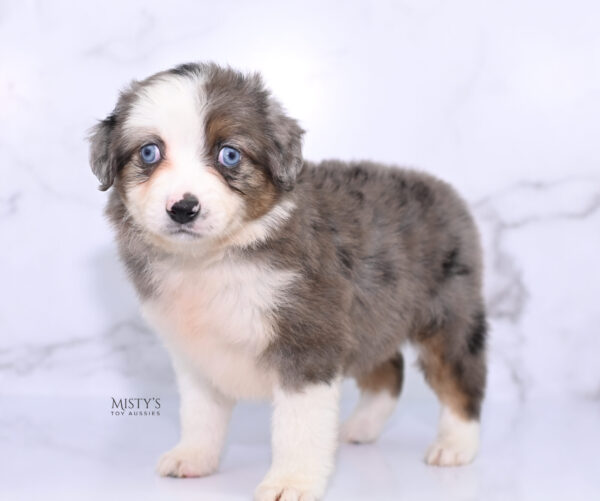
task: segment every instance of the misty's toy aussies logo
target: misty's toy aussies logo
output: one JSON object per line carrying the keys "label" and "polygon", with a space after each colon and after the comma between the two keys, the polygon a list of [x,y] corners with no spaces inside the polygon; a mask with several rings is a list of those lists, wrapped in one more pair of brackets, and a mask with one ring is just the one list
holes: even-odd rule
{"label": "misty's toy aussies logo", "polygon": [[124,398],[118,399],[111,397],[112,401],[111,410],[111,415],[116,416],[160,416],[160,398],[156,397],[146,398],[141,397],[137,398]]}

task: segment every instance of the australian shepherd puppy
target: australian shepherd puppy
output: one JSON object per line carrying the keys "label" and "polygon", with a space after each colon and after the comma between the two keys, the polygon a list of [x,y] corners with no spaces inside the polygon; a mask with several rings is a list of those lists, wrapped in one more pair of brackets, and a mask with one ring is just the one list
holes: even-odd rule
{"label": "australian shepherd puppy", "polygon": [[[442,403],[438,434],[424,457],[428,464],[445,466],[469,463],[478,450],[480,409],[486,380],[485,349],[486,324],[481,289],[481,254],[478,233],[464,202],[449,185],[426,174],[364,162],[306,162],[302,156],[302,130],[271,95],[257,74],[248,75],[212,64],[186,64],[133,83],[121,95],[112,113],[93,128],[91,136],[91,166],[104,191],[112,187],[106,212],[116,231],[121,257],[138,292],[144,317],[161,335],[171,355],[181,397],[181,441],[158,461],[159,474],[184,478],[207,475],[216,471],[232,409],[239,398],[271,398],[274,406],[272,424],[272,467],[254,494],[257,501],[311,500],[323,497],[339,439],[355,443],[374,442],[395,407],[403,382],[402,344],[409,341],[417,347],[424,375]],[[341,380],[347,376],[355,378],[362,392],[356,411],[340,429],[338,425]]]}

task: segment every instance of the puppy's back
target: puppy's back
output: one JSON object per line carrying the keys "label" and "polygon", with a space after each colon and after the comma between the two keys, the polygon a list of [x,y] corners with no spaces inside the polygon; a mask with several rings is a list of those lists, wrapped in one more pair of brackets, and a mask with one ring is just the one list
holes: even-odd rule
{"label": "puppy's back", "polygon": [[311,205],[300,210],[312,212],[312,226],[317,228],[321,241],[331,246],[336,265],[329,268],[344,276],[352,297],[348,312],[353,336],[362,351],[349,358],[350,372],[360,371],[363,364],[377,363],[398,347],[398,342],[408,338],[415,340],[441,329],[456,318],[472,318],[482,309],[481,286],[481,253],[478,233],[466,204],[450,185],[425,173],[366,162],[349,163],[327,161],[320,164],[306,164],[298,185],[302,203]]}

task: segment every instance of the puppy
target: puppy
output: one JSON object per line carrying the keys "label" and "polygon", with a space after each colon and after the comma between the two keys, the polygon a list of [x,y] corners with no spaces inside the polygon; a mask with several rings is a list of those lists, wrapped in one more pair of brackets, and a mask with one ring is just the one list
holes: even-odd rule
{"label": "puppy", "polygon": [[[486,323],[481,291],[481,252],[477,230],[464,203],[449,185],[425,174],[366,162],[306,162],[302,156],[302,130],[271,95],[258,75],[248,75],[212,64],[186,64],[133,83],[121,95],[112,113],[93,128],[91,135],[91,166],[104,191],[112,187],[106,212],[115,229],[121,257],[138,292],[144,317],[161,335],[171,355],[181,397],[181,441],[160,459],[157,470],[162,476],[189,477],[208,475],[216,470],[233,406],[239,398],[271,398],[274,405],[272,424],[272,467],[254,494],[258,501],[321,499],[333,466],[338,437],[356,443],[375,441],[395,406],[403,383],[403,359],[398,347],[407,341],[417,346],[424,375],[442,403],[438,434],[425,459],[428,464],[446,466],[470,463],[478,450],[480,409],[486,381],[485,349]],[[338,410],[342,377],[354,377],[361,390],[360,402],[351,418],[338,431]]]}

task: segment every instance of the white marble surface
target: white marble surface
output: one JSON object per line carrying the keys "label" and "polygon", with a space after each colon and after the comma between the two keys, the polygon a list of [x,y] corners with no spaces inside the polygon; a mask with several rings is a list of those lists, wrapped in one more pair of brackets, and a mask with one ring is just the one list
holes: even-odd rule
{"label": "white marble surface", "polygon": [[386,443],[361,451],[343,448],[330,498],[344,499],[377,493],[376,499],[439,499],[442,491],[457,499],[554,499],[600,491],[591,480],[600,431],[600,306],[600,155],[598,147],[600,96],[600,4],[592,0],[558,1],[409,0],[394,2],[212,2],[54,2],[5,0],[0,5],[0,350],[0,457],[0,489],[35,500],[43,492],[83,492],[89,483],[106,492],[136,492],[141,483],[147,496],[198,495],[208,499],[241,499],[267,466],[267,411],[241,408],[222,476],[180,484],[151,476],[156,455],[175,439],[174,403],[160,419],[143,422],[104,418],[109,396],[173,396],[172,372],[161,345],[139,320],[134,293],[124,278],[102,210],[105,198],[88,168],[85,130],[112,109],[119,88],[130,80],[187,60],[211,60],[262,72],[272,88],[307,131],[304,154],[309,158],[367,158],[423,168],[453,183],[473,206],[484,238],[486,257],[486,293],[492,326],[490,338],[490,378],[485,418],[489,422],[483,455],[474,466],[458,471],[427,470],[418,460],[432,429],[435,412],[434,398],[411,368],[405,406],[395,416]]}

